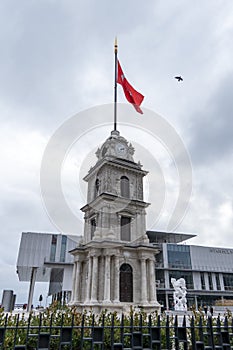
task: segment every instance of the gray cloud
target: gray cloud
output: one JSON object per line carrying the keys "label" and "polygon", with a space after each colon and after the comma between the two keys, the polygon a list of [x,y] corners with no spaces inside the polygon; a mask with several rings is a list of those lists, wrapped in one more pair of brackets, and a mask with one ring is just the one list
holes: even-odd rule
{"label": "gray cloud", "polygon": [[222,158],[227,158],[232,155],[233,145],[233,123],[232,119],[233,103],[232,95],[233,87],[233,77],[231,72],[229,72],[228,76],[224,77],[217,87],[216,89],[207,102],[205,108],[196,112],[192,119],[191,126],[191,141],[190,150],[192,159],[195,163],[198,162],[209,164],[210,162],[217,161]]}

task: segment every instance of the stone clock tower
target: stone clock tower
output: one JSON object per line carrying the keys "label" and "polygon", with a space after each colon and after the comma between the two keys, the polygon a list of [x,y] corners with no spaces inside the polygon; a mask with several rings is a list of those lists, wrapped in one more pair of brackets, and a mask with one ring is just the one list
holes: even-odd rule
{"label": "stone clock tower", "polygon": [[96,152],[97,162],[89,171],[84,180],[88,182],[87,204],[81,209],[84,213],[85,224],[83,242],[71,252],[74,258],[72,299],[71,303],[82,309],[91,308],[96,312],[106,309],[114,311],[125,311],[132,307],[141,307],[146,311],[151,312],[160,308],[156,298],[155,275],[155,256],[158,252],[149,242],[146,232],[145,215],[148,204],[143,199],[143,178],[147,173],[142,167],[140,163],[135,163],[133,157],[134,149],[118,131],[112,131],[110,136]]}

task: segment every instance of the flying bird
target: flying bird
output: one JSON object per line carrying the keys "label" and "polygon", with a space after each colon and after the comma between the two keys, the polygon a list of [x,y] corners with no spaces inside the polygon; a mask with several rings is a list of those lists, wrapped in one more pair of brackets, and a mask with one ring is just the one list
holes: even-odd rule
{"label": "flying bird", "polygon": [[179,81],[177,82],[183,81],[183,78],[180,76],[175,76],[177,77],[173,77]]}

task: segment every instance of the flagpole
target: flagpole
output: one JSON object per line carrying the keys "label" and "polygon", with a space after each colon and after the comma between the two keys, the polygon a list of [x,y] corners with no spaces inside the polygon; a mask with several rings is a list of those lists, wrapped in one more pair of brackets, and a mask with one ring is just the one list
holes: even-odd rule
{"label": "flagpole", "polygon": [[117,38],[115,38],[114,48],[115,58],[115,75],[114,92],[114,131],[118,130],[117,129],[117,55],[118,51]]}

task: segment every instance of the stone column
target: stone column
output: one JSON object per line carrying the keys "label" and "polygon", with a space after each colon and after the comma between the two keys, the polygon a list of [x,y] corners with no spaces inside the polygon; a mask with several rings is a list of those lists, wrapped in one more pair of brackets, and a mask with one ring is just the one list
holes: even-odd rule
{"label": "stone column", "polygon": [[146,303],[148,302],[147,295],[147,277],[146,264],[146,260],[145,258],[141,258],[141,301],[142,303]]}
{"label": "stone column", "polygon": [[108,218],[108,210],[107,205],[106,205],[102,207],[102,212],[101,210],[102,216],[102,227],[101,225],[102,231],[102,236],[105,237],[108,230],[106,229],[109,227]]}
{"label": "stone column", "polygon": [[72,281],[72,291],[71,302],[75,301],[75,297],[76,291],[75,292],[76,286],[76,274],[77,264],[75,261],[73,266]]}
{"label": "stone column", "polygon": [[120,278],[119,273],[119,257],[116,255],[114,258],[115,262],[114,271],[114,302],[119,302],[119,276]]}
{"label": "stone column", "polygon": [[135,213],[135,216],[132,222],[132,230],[133,232],[133,229],[136,234],[136,238],[138,238],[141,234],[142,236],[142,232],[140,228],[140,211],[137,210]]}
{"label": "stone column", "polygon": [[155,265],[154,260],[150,259],[149,262],[149,279],[150,297],[150,302],[153,303],[157,301],[156,294],[155,277]]}
{"label": "stone column", "polygon": [[98,282],[99,277],[98,274],[98,256],[93,256],[93,265],[92,278],[91,295],[91,302],[97,302],[97,298]]}
{"label": "stone column", "polygon": [[146,231],[146,213],[145,209],[144,209],[141,216],[141,229],[144,234]]}
{"label": "stone column", "polygon": [[78,302],[79,302],[81,297],[80,292],[80,286],[81,270],[81,261],[77,261],[76,264],[76,270],[75,283],[74,296],[75,300],[73,301]]}
{"label": "stone column", "polygon": [[104,302],[110,302],[110,257],[111,256],[107,255],[105,257],[105,267],[104,284]]}
{"label": "stone column", "polygon": [[117,237],[117,240],[121,240],[121,218],[120,214],[117,214],[117,227],[116,229],[117,235],[116,239]]}
{"label": "stone column", "polygon": [[86,287],[86,294],[85,303],[91,302],[90,301],[90,293],[91,287],[92,271],[92,258],[93,257],[89,256],[88,263],[88,271]]}

